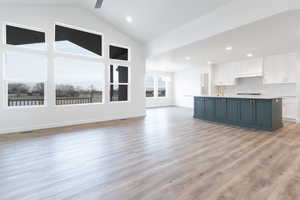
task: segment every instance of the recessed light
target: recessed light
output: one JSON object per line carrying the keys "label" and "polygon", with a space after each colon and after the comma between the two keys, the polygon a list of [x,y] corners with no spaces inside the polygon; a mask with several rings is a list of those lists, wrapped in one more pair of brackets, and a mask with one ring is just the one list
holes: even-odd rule
{"label": "recessed light", "polygon": [[126,19],[126,20],[128,23],[132,23],[133,20],[131,16],[127,16]]}
{"label": "recessed light", "polygon": [[231,46],[227,46],[226,49],[227,50],[229,51],[233,49],[233,47]]}
{"label": "recessed light", "polygon": [[251,53],[247,54],[247,57],[253,57],[253,55],[254,54]]}
{"label": "recessed light", "polygon": [[191,60],[191,57],[187,56],[184,58],[187,60]]}

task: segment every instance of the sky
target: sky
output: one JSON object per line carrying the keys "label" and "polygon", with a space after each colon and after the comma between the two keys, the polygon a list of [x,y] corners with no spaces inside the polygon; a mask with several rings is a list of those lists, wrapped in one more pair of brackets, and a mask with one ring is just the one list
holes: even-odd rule
{"label": "sky", "polygon": [[[54,60],[55,66],[55,78],[56,84],[69,84],[67,83],[75,84],[82,87],[88,87],[92,84],[97,85],[103,85],[104,83],[105,66],[103,63],[87,62],[80,60],[68,59],[62,58],[58,58]],[[47,57],[40,55],[30,55],[18,53],[10,53],[12,52],[6,54],[5,61],[5,74],[6,80],[10,81],[19,82],[43,82],[47,80]],[[85,55],[92,55],[94,54],[70,42],[66,41],[62,41],[60,42],[56,42],[56,48],[60,51],[75,53]],[[40,46],[36,44],[32,45],[21,45],[24,47],[32,47],[37,48]],[[43,47],[43,44],[40,44],[41,48]]]}

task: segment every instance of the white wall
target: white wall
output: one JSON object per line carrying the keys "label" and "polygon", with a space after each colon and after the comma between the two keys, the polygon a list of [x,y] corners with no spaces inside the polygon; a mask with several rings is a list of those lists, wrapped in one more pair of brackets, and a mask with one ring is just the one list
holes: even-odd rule
{"label": "white wall", "polygon": [[173,92],[174,88],[173,87],[174,83],[173,78],[173,73],[169,72],[150,71],[148,71],[147,70],[146,75],[153,76],[157,77],[160,76],[167,78],[169,80],[167,83],[167,96],[165,97],[160,97],[146,98],[146,106],[147,108],[160,107],[170,106],[174,105],[173,98],[174,100],[174,96]]}
{"label": "white wall", "polygon": [[[4,104],[3,95],[0,95],[0,133],[16,132],[21,131],[76,124],[102,121],[140,116],[145,114],[144,80],[145,68],[145,64],[144,47],[123,34],[117,31],[105,22],[100,20],[87,10],[75,7],[59,6],[19,6],[1,5],[0,10],[0,23],[7,22],[42,28],[46,33],[47,40],[49,43],[49,50],[39,53],[48,56],[48,80],[47,80],[49,99],[48,105],[37,108],[12,108],[8,109]],[[54,67],[53,63],[56,56],[53,51],[54,31],[54,23],[57,22],[77,26],[89,30],[103,33],[104,59],[85,59],[96,62],[103,62],[107,65],[106,74],[108,74],[108,44],[112,43],[130,47],[132,59],[130,64],[131,72],[130,101],[125,103],[108,103],[109,96],[108,79],[106,77],[105,98],[105,103],[102,105],[55,106],[54,73]],[[3,80],[3,63],[0,67],[0,94],[4,93]],[[1,42],[0,49],[1,54],[9,50],[14,50],[14,48],[6,47]],[[77,56],[68,56],[71,58],[77,58]],[[3,55],[0,59],[2,63]]]}
{"label": "white wall", "polygon": [[256,92],[269,96],[296,96],[296,84],[263,84],[263,78],[259,77],[254,77],[252,78],[247,78],[237,79],[236,84],[235,86],[226,86],[224,91],[225,95],[235,95],[239,92]]}
{"label": "white wall", "polygon": [[194,99],[193,101],[194,96],[198,96],[201,95],[201,73],[209,73],[209,68],[208,66],[206,67],[196,67],[187,69],[183,71],[181,71],[174,73],[174,95],[175,105],[178,106],[182,107],[193,108],[194,104]]}

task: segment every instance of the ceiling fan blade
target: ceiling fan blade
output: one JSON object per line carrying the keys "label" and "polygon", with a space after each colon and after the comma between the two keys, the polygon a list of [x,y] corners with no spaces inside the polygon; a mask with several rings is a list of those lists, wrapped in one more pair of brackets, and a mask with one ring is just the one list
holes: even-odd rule
{"label": "ceiling fan blade", "polygon": [[104,0],[97,0],[96,3],[95,8],[97,9],[102,7],[103,1]]}

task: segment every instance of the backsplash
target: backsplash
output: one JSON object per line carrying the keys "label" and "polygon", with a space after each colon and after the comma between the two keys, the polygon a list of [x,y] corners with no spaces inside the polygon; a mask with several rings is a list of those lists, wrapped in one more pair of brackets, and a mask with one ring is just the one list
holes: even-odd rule
{"label": "backsplash", "polygon": [[238,93],[253,93],[253,92],[257,93],[261,93],[262,95],[279,96],[296,96],[296,84],[263,84],[263,78],[259,77],[255,77],[253,78],[247,78],[237,79],[236,81],[236,85],[234,86],[228,86],[224,87],[224,94],[227,95],[235,95]]}

